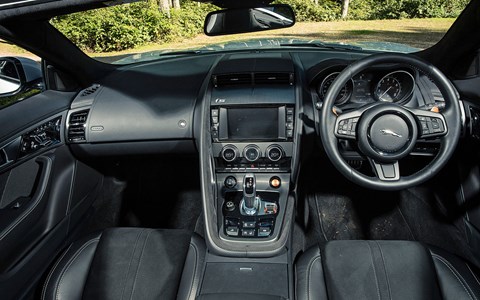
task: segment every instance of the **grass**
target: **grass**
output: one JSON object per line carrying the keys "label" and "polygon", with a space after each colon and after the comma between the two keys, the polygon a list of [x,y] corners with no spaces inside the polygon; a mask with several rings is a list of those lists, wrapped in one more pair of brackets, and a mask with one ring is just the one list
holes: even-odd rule
{"label": "grass", "polygon": [[[442,38],[444,34],[456,19],[404,19],[402,20],[345,21],[298,23],[290,28],[254,33],[213,37],[209,37],[202,34],[194,38],[165,44],[151,44],[125,51],[104,53],[87,53],[90,55],[106,61],[117,59],[131,54],[163,49],[179,49],[192,48],[204,46],[209,44],[220,43],[232,40],[239,40],[253,38],[275,37],[288,38],[301,38],[309,40],[314,39],[325,41],[331,41],[349,43],[356,41],[382,41],[400,43],[423,49],[432,45]],[[0,56],[13,55],[25,55],[25,52],[14,46],[0,42]]]}

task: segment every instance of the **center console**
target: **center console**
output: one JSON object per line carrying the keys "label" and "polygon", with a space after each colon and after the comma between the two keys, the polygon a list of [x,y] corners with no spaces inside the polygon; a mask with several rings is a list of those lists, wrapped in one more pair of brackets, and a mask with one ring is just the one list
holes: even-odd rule
{"label": "center console", "polygon": [[293,96],[288,103],[270,103],[266,105],[254,100],[243,104],[235,103],[218,105],[214,98],[210,108],[210,123],[214,163],[218,200],[218,219],[221,238],[235,240],[269,239],[278,237],[288,196],[293,149],[293,140],[295,105]]}
{"label": "center console", "polygon": [[258,53],[254,55],[225,55],[214,68],[205,89],[201,112],[196,118],[200,132],[196,133],[200,156],[205,239],[208,248],[200,294],[219,299],[225,299],[227,295],[236,295],[239,300],[256,295],[258,299],[285,299],[293,297],[293,277],[289,245],[294,220],[295,194],[291,186],[296,180],[299,146],[298,138],[301,126],[300,112],[292,59],[288,54],[268,53]]}

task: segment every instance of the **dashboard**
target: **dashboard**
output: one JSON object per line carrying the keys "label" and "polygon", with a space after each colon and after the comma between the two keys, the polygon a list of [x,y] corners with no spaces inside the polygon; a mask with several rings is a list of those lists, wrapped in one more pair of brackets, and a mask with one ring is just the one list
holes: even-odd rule
{"label": "dashboard", "polygon": [[[320,109],[334,79],[347,65],[367,55],[337,50],[321,51],[290,49],[206,54],[173,58],[120,67],[108,76],[77,93],[56,94],[62,101],[49,104],[54,114],[48,114],[39,110],[24,132],[4,133],[8,127],[3,128],[2,136],[10,135],[0,150],[3,160],[10,162],[10,142],[34,145],[17,158],[19,162],[58,145],[67,144],[76,157],[87,159],[101,159],[105,157],[160,155],[198,155],[200,161],[202,194],[208,239],[219,254],[229,255],[248,252],[254,255],[274,255],[287,242],[289,224],[294,218],[293,185],[298,181],[305,137],[319,136]],[[406,65],[383,64],[367,69],[349,80],[336,98],[337,111],[354,110],[362,106],[377,102],[391,102],[407,107],[429,111],[433,108],[441,110],[444,100],[436,85],[425,75]],[[19,121],[8,116],[8,111],[20,109],[25,102],[1,110],[9,127],[20,128]],[[339,145],[350,152],[358,151],[348,138],[340,141]],[[422,145],[421,152],[431,154],[431,145]],[[245,194],[253,201],[249,205],[244,204]],[[425,127],[430,126],[433,121],[425,120]],[[244,214],[253,208],[257,211],[252,214]],[[254,239],[254,246],[248,243]]]}

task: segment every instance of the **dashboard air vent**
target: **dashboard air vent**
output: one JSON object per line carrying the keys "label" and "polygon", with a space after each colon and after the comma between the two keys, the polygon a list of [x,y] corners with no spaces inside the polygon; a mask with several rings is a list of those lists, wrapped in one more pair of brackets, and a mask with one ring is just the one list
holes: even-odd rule
{"label": "dashboard air vent", "polygon": [[100,87],[100,85],[99,84],[95,84],[83,90],[80,95],[81,97],[85,97],[95,93]]}
{"label": "dashboard air vent", "polygon": [[238,85],[251,85],[253,82],[251,73],[238,73],[236,74],[226,74],[214,75],[213,78],[213,82],[215,87],[229,86]]}
{"label": "dashboard air vent", "polygon": [[86,130],[86,123],[89,111],[88,109],[72,113],[70,116],[68,124],[68,132],[67,137],[69,142],[82,142],[86,140],[85,132]]}
{"label": "dashboard air vent", "polygon": [[294,77],[293,73],[283,73],[279,72],[277,73],[255,73],[255,78],[254,80],[255,84],[274,84],[289,85],[293,85]]}

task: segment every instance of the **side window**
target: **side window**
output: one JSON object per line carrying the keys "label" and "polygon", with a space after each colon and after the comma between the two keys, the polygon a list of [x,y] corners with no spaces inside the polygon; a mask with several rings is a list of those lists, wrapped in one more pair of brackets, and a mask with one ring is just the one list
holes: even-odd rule
{"label": "side window", "polygon": [[40,58],[24,50],[0,40],[0,109],[26,99],[45,90],[41,67]]}

